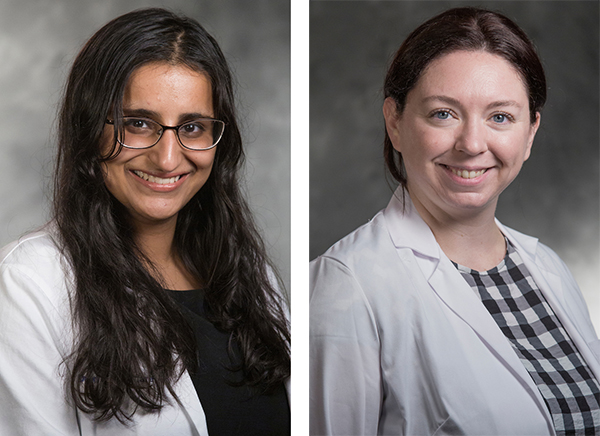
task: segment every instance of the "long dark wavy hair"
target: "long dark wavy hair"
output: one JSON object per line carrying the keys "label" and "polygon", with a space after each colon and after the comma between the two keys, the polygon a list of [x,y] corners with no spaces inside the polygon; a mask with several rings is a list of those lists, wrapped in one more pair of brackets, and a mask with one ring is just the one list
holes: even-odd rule
{"label": "long dark wavy hair", "polygon": [[[473,51],[482,50],[499,56],[505,59],[518,71],[526,86],[529,98],[530,120],[531,124],[535,123],[537,115],[543,107],[546,100],[546,80],[543,67],[533,44],[523,30],[507,17],[497,12],[471,7],[461,7],[447,10],[423,23],[408,36],[396,53],[386,75],[384,86],[384,98],[392,97],[400,114],[404,111],[407,96],[430,63],[442,55],[461,50]],[[386,131],[384,142],[384,156],[387,168],[392,177],[406,189],[406,175],[404,171],[402,155],[394,149],[390,139]]]}
{"label": "long dark wavy hair", "polygon": [[161,9],[152,8],[131,12],[109,22],[86,43],[74,62],[66,86],[58,127],[58,153],[55,178],[53,212],[58,231],[58,242],[72,270],[71,302],[75,340],[72,354],[64,361],[69,371],[65,388],[77,407],[100,421],[114,418],[127,423],[135,411],[156,412],[173,399],[177,400],[174,385],[186,369],[194,369],[197,359],[194,334],[175,303],[164,290],[159,274],[135,243],[133,230],[124,207],[110,194],[104,183],[102,163],[121,152],[117,141],[108,156],[101,154],[101,138],[107,117],[115,120],[115,140],[122,122],[122,102],[125,88],[132,73],[142,65],[157,62],[186,66],[207,76],[211,82],[214,116],[227,124],[217,148],[212,171],[206,183],[179,213],[173,245],[188,271],[202,283],[207,314],[216,327],[230,333],[230,343],[236,343],[242,355],[241,369],[246,383],[267,391],[281,384],[290,374],[289,329],[282,299],[274,272],[239,187],[239,173],[243,160],[242,142],[236,119],[231,73],[218,44],[196,21]]}

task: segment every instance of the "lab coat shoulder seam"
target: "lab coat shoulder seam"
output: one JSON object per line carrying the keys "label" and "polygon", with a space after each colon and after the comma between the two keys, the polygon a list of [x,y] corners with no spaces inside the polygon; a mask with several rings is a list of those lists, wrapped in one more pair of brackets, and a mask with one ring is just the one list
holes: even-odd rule
{"label": "lab coat shoulder seam", "polygon": [[[28,235],[14,242],[14,246],[4,255],[0,261],[0,267],[10,264],[14,256],[16,256],[17,252],[28,248],[24,245],[37,242],[36,240],[42,238],[46,238],[49,236],[44,233],[37,233],[35,234]],[[5,246],[6,249],[9,246]]]}
{"label": "lab coat shoulder seam", "polygon": [[368,314],[369,319],[376,334],[378,343],[382,342],[381,341],[380,336],[380,330],[374,314],[373,308],[368,297],[365,292],[363,288],[352,269],[338,258],[327,255],[323,255],[319,257],[324,260],[329,260],[336,263],[350,278],[360,292],[360,296],[365,305],[365,308]]}

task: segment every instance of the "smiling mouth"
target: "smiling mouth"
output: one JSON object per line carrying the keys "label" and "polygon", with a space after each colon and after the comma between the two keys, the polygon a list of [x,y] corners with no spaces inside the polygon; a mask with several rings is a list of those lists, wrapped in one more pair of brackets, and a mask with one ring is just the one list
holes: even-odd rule
{"label": "smiling mouth", "polygon": [[178,181],[182,176],[182,175],[175,176],[170,178],[163,178],[147,174],[139,170],[133,170],[132,172],[142,179],[147,181],[151,183],[162,184],[160,185],[168,184],[172,184]]}
{"label": "smiling mouth", "polygon": [[446,165],[446,169],[447,168],[454,174],[462,178],[467,179],[472,179],[480,176],[485,173],[488,169],[483,169],[475,171],[463,170],[462,170],[458,168],[451,167]]}

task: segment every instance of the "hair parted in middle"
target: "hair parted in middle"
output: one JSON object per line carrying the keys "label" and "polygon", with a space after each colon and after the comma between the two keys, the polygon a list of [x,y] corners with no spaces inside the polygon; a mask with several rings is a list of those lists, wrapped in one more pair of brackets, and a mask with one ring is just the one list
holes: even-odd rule
{"label": "hair parted in middle", "polygon": [[[546,79],[542,64],[530,39],[512,20],[499,13],[472,7],[462,7],[448,10],[430,19],[411,32],[397,51],[387,73],[384,84],[384,98],[391,97],[395,102],[400,116],[403,112],[408,94],[415,86],[430,63],[443,55],[462,50],[469,51],[485,51],[502,57],[517,70],[525,85],[528,95],[531,124],[534,124],[546,101]],[[401,154],[395,150],[386,131],[384,142],[384,156],[386,165],[392,177],[406,189],[406,178]]]}
{"label": "hair parted in middle", "polygon": [[[226,123],[224,134],[217,147],[212,171],[206,183],[179,213],[173,244],[188,271],[202,283],[207,316],[218,328],[230,333],[230,341],[238,345],[242,358],[241,369],[247,383],[267,391],[287,378],[290,372],[289,331],[282,294],[277,290],[276,275],[239,187],[239,174],[243,160],[242,138],[237,125],[231,73],[217,42],[194,20],[156,7],[131,12],[112,20],[91,37],[76,58],[69,75],[60,114],[58,132],[58,153],[55,174],[53,217],[57,227],[58,243],[69,262],[74,282],[70,297],[74,321],[75,341],[73,352],[64,362],[68,369],[67,391],[78,408],[100,420],[114,418],[126,423],[137,409],[151,412],[160,410],[169,397],[176,398],[173,386],[185,369],[193,369],[197,360],[194,334],[171,297],[166,293],[158,271],[135,243],[134,232],[125,209],[109,192],[104,183],[102,162],[114,158],[122,150],[116,139],[122,126],[123,95],[129,79],[135,70],[150,63],[184,65],[207,76],[211,84],[214,117]],[[107,156],[101,153],[102,132],[107,118],[115,119],[114,144]]]}

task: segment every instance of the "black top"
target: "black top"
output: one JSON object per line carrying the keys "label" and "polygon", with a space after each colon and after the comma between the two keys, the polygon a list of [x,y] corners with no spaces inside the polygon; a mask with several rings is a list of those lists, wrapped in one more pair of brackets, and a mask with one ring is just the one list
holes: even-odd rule
{"label": "black top", "polygon": [[232,344],[233,357],[229,355],[229,334],[219,330],[206,318],[202,290],[191,290],[189,291],[168,291],[180,306],[184,315],[190,323],[195,333],[199,358],[197,371],[189,372],[204,411],[210,436],[261,435],[290,435],[290,411],[286,392],[283,384],[269,394],[262,394],[258,388],[235,384],[243,381],[242,372],[230,370],[241,362],[239,350],[236,343]]}

